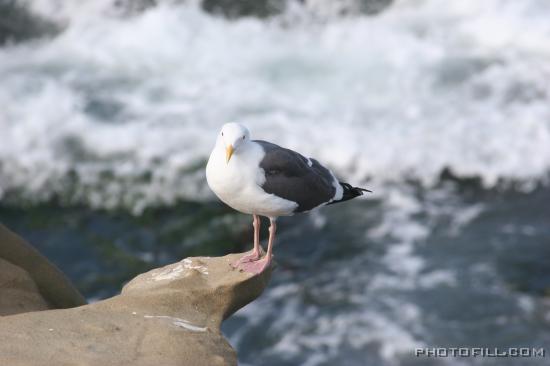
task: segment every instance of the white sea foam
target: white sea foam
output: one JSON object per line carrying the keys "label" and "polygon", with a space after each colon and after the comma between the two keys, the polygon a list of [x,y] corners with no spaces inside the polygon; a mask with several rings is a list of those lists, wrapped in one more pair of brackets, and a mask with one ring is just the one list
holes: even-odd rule
{"label": "white sea foam", "polygon": [[[477,202],[469,202],[450,185],[425,192],[422,197],[417,197],[409,186],[389,187],[387,198],[376,211],[381,216],[378,224],[367,231],[361,245],[353,246],[354,253],[344,258],[333,259],[329,257],[317,263],[315,268],[303,268],[267,289],[266,294],[236,314],[241,318],[238,328],[230,334],[230,341],[237,348],[248,349],[251,336],[258,332],[269,335],[270,348],[246,354],[264,357],[269,365],[298,363],[312,366],[333,364],[343,360],[351,365],[370,364],[398,365],[407,363],[415,347],[427,347],[439,344],[438,334],[451,339],[486,339],[487,335],[473,335],[479,328],[479,321],[489,325],[483,330],[491,334],[491,324],[499,324],[512,318],[530,319],[538,304],[532,295],[511,293],[506,278],[501,276],[496,268],[475,254],[478,243],[463,243],[456,236],[491,208]],[[461,248],[444,247],[450,243],[466,246],[465,250],[474,254],[456,256]],[[492,311],[488,304],[509,307],[511,313]],[[448,359],[441,364],[462,365],[462,360]],[[463,303],[467,303],[471,308],[464,314]],[[330,226],[332,210],[327,220]]]}
{"label": "white sea foam", "polygon": [[255,137],[275,141],[323,161],[348,180],[359,183],[373,177],[373,184],[413,177],[427,184],[435,181],[445,166],[460,176],[478,176],[488,187],[505,178],[529,182],[544,178],[550,167],[550,84],[549,4],[539,1],[468,0],[452,3],[440,0],[418,2],[399,1],[380,16],[333,19],[319,23],[302,18],[299,23],[246,19],[231,21],[212,17],[190,5],[161,5],[129,19],[87,15],[75,8],[63,10],[75,15],[64,32],[55,38],[0,49],[0,131],[0,195],[18,191],[31,199],[46,199],[54,193],[66,194],[72,199],[103,207],[128,206],[138,212],[149,204],[169,203],[178,198],[210,198],[201,169],[193,170],[208,154],[219,126],[230,119],[247,123]]}
{"label": "white sea foam", "polygon": [[[374,359],[383,360],[385,364],[399,364],[399,360],[408,355],[412,349],[425,345],[414,334],[420,323],[421,312],[415,304],[400,301],[383,305],[379,290],[368,287],[356,288],[356,295],[361,297],[360,303],[348,306],[345,311],[329,312],[322,311],[315,305],[304,301],[301,291],[304,287],[297,285],[282,285],[282,289],[275,287],[262,297],[238,313],[247,319],[247,325],[235,333],[231,338],[232,344],[239,347],[244,333],[257,328],[265,332],[266,328],[276,342],[261,352],[264,357],[273,357],[285,360],[306,358],[301,364],[313,366],[327,364],[342,358],[342,354],[349,351],[362,353]],[[332,289],[327,289],[316,280],[308,286],[309,297],[318,300],[324,297],[323,306],[332,308],[330,299],[342,292],[351,283],[368,283],[360,273],[355,277],[340,273],[337,269],[328,274],[341,284]]]}

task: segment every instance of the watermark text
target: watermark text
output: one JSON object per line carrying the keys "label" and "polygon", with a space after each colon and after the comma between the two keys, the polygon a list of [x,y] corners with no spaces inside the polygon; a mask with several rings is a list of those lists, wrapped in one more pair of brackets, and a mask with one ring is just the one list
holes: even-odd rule
{"label": "watermark text", "polygon": [[433,347],[429,348],[415,348],[415,357],[433,357],[435,358],[440,357],[444,358],[445,357],[546,357],[546,350],[543,348],[517,347],[499,348],[467,347]]}

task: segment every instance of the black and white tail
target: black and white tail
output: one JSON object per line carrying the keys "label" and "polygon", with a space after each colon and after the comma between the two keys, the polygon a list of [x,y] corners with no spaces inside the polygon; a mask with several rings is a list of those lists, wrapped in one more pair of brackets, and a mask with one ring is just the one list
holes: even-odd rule
{"label": "black and white tail", "polygon": [[353,187],[353,186],[347,183],[345,183],[339,182],[343,189],[343,195],[341,199],[339,200],[332,201],[327,204],[330,204],[347,201],[362,195],[366,192],[373,192],[370,190],[366,189],[357,187]]}

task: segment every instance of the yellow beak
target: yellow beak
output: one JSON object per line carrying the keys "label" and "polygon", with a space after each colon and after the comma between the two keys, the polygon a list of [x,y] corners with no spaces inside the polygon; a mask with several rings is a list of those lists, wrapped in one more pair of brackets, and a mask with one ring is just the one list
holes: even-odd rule
{"label": "yellow beak", "polygon": [[230,145],[226,147],[226,163],[228,163],[231,158],[232,154],[233,156],[234,149],[232,145]]}

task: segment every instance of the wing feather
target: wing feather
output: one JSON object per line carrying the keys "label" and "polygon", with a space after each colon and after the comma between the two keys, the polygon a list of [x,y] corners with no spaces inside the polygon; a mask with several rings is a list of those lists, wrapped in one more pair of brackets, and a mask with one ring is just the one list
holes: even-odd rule
{"label": "wing feather", "polygon": [[308,211],[316,207],[330,202],[335,196],[336,189],[333,183],[335,179],[332,173],[315,159],[308,159],[296,152],[265,141],[256,140],[255,142],[261,145],[265,152],[265,154],[259,166],[264,170],[266,179],[261,188],[268,193],[271,193],[283,198],[297,203],[298,206],[295,212],[299,212]]}

